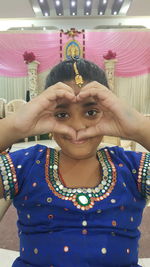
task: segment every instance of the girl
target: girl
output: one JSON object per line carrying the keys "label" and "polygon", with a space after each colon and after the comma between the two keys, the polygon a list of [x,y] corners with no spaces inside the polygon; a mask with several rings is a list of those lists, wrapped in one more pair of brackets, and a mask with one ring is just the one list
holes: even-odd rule
{"label": "girl", "polygon": [[55,140],[60,147],[60,151],[40,145],[5,155],[1,155],[0,164],[1,171],[0,198],[12,199],[18,213],[18,226],[20,241],[20,256],[15,261],[12,267],[53,267],[138,267],[138,243],[140,235],[138,228],[141,222],[143,210],[150,197],[150,153],[138,153],[124,150],[118,147],[106,147],[99,150],[97,148],[102,139],[103,135],[117,136],[133,140],[143,145],[146,149],[150,151],[150,123],[142,114],[124,104],[109,90],[104,73],[94,64],[83,59],[77,60],[73,59],[61,63],[52,69],[47,79],[45,91],[37,97],[23,106],[19,112],[0,121],[1,131],[0,138],[1,150],[5,149],[18,140],[30,136],[52,132]]}

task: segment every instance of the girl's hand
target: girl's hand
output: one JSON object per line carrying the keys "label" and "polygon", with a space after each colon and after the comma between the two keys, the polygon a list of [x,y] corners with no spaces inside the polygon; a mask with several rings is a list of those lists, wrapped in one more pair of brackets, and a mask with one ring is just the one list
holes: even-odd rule
{"label": "girl's hand", "polygon": [[100,135],[116,136],[125,138],[133,140],[138,140],[138,136],[139,128],[143,120],[143,116],[138,112],[132,108],[126,105],[115,95],[107,88],[99,83],[94,81],[88,84],[82,88],[80,92],[77,96],[77,101],[81,101],[88,97],[94,97],[100,108],[103,112],[103,116],[100,119],[96,125],[83,130],[80,130],[77,135],[77,139],[81,139],[95,136]]}
{"label": "girl's hand", "polygon": [[72,128],[62,124],[55,120],[54,113],[55,108],[59,102],[60,99],[66,99],[66,101],[72,101],[72,102],[76,101],[76,97],[75,97],[73,89],[64,83],[58,82],[58,83],[50,87],[43,92],[38,96],[26,104],[22,106],[19,112],[13,114],[10,118],[8,117],[9,122],[12,126],[19,138],[24,138],[24,137],[47,133],[52,132],[62,133],[71,136],[74,140],[76,137],[76,133]]}

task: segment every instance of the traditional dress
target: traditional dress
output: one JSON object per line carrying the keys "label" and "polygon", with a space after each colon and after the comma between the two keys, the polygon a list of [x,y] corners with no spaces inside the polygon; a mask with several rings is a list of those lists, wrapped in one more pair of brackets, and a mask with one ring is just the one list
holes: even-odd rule
{"label": "traditional dress", "polygon": [[20,255],[13,264],[13,267],[123,267],[138,267],[138,243],[140,236],[138,228],[141,222],[143,210],[150,197],[150,153],[138,153],[124,150],[118,147],[104,148],[97,151],[97,157],[101,165],[103,177],[99,185],[93,188],[67,188],[62,182],[59,176],[59,151],[40,145],[36,146],[14,152],[7,155],[1,155],[0,161],[1,175],[3,181],[5,194],[6,199],[13,198],[13,202],[18,212],[18,226],[20,242]]}

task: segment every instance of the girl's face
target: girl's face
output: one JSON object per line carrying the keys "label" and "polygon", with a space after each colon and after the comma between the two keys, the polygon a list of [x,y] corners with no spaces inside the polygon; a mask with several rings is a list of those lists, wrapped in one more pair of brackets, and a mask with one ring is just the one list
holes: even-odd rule
{"label": "girl's face", "polygon": [[[96,124],[100,119],[102,115],[100,108],[93,97],[89,97],[81,102],[74,103],[70,103],[65,100],[60,100],[59,104],[58,104],[54,113],[55,118],[61,123],[65,124],[73,128],[77,132],[82,129],[89,127]],[[54,133],[54,138],[57,143],[60,147],[63,153],[67,156],[73,159],[84,159],[95,156],[96,151],[98,146],[102,139],[102,136],[93,137],[78,141],[72,140],[69,136],[61,134]],[[68,85],[74,90],[76,96],[80,92],[80,88],[76,85],[74,81],[68,81],[64,83]]]}

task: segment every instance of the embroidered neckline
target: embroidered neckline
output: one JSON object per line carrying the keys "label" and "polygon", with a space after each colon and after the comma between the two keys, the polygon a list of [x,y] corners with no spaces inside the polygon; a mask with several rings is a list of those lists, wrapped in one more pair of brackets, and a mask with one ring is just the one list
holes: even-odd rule
{"label": "embroidered neckline", "polygon": [[138,180],[137,178],[139,192],[146,198],[146,204],[148,205],[150,201],[150,153],[143,152],[141,156],[140,164],[138,174]]}
{"label": "embroidered neckline", "polygon": [[83,210],[87,210],[93,207],[95,202],[96,201],[100,201],[108,197],[114,188],[116,183],[116,169],[114,164],[111,159],[111,157],[108,151],[108,149],[102,149],[98,151],[97,150],[97,155],[98,159],[102,166],[102,179],[100,183],[95,187],[91,188],[70,188],[63,185],[59,177],[58,170],[59,157],[59,153],[58,151],[53,149],[47,148],[46,163],[45,168],[46,180],[50,189],[51,189],[56,196],[62,199],[72,201],[75,206],[79,209]]}
{"label": "embroidered neckline", "polygon": [[13,199],[14,197],[18,192],[18,185],[16,173],[13,163],[9,154],[3,155],[5,154],[1,154],[0,157],[0,165],[2,181],[3,186],[4,190],[4,198],[7,200]]}

